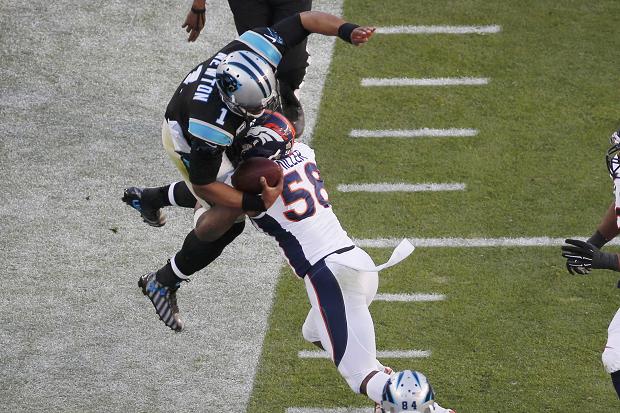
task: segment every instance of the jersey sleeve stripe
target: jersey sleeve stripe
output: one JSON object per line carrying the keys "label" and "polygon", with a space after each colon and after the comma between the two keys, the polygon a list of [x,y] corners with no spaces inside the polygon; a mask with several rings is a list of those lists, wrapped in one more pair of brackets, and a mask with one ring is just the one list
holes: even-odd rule
{"label": "jersey sleeve stripe", "polygon": [[268,40],[256,32],[251,31],[247,31],[238,38],[238,40],[250,47],[264,58],[275,67],[277,67],[282,58],[280,51]]}
{"label": "jersey sleeve stripe", "polygon": [[263,85],[264,81],[263,82],[263,77],[260,72],[257,75],[252,69],[245,65],[241,64],[237,62],[231,61],[229,65],[237,67],[245,72],[257,83],[260,88],[264,98],[267,98],[269,95]]}
{"label": "jersey sleeve stripe", "polygon": [[198,138],[217,145],[226,146],[230,146],[233,140],[233,135],[211,124],[194,118],[189,118],[189,133]]}

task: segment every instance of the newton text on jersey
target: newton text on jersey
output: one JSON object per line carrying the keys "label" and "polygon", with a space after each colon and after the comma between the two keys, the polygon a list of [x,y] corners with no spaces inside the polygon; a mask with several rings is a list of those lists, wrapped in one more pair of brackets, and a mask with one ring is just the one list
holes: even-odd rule
{"label": "newton text on jersey", "polygon": [[[216,70],[220,63],[226,56],[226,54],[221,52],[212,58],[202,77],[194,95],[192,100],[207,102],[215,86],[216,74]],[[189,74],[184,83],[189,83],[196,80],[196,77],[201,73],[202,65],[194,71],[196,72]],[[191,79],[193,74],[195,77]]]}

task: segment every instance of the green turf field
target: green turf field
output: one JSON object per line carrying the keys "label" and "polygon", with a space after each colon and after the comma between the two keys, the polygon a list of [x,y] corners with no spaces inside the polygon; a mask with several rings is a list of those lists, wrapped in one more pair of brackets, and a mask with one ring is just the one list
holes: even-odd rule
{"label": "green turf field", "polygon": [[[352,21],[380,26],[411,25],[501,25],[500,33],[483,35],[378,35],[360,51],[338,41],[326,86],[313,144],[335,211],[349,234],[358,239],[412,237],[541,237],[590,236],[612,198],[604,158],[610,133],[620,125],[620,33],[617,29],[620,1],[467,1],[345,0],[345,17]],[[600,360],[608,324],[619,305],[615,274],[599,271],[585,278],[567,274],[557,246],[513,248],[420,248],[405,263],[381,273],[379,293],[435,292],[447,295],[446,301],[427,303],[374,303],[371,308],[376,328],[378,349],[431,349],[431,358],[382,360],[396,369],[415,368],[427,374],[442,404],[461,412],[547,412],[614,411],[619,404]],[[287,407],[324,407],[371,406],[366,397],[354,395],[327,360],[299,360],[296,352],[310,349],[299,332],[309,306],[303,286],[286,268],[279,283],[248,412],[284,412]],[[365,182],[465,182],[466,191],[415,193],[338,193],[337,184]],[[478,136],[465,138],[348,138],[351,129],[412,129],[421,128],[471,128],[479,130]],[[360,78],[386,78],[487,77],[491,81],[485,86],[419,87],[360,87]],[[389,257],[389,249],[368,250],[378,263]]]}

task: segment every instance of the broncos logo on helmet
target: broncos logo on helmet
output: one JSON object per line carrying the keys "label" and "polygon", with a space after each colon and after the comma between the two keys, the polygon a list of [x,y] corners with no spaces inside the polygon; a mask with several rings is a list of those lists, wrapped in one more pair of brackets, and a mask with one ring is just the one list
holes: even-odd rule
{"label": "broncos logo on helmet", "polygon": [[293,145],[295,137],[295,129],[289,120],[280,113],[269,110],[265,110],[263,115],[252,121],[247,131],[242,145],[241,158],[246,159],[252,157],[265,157],[269,159],[279,159],[285,156],[289,152]]}

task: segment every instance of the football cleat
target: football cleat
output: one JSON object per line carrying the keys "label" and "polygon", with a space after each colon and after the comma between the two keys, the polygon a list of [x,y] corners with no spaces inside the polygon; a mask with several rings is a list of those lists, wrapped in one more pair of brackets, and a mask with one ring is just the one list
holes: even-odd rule
{"label": "football cleat", "polygon": [[134,187],[130,187],[125,189],[122,201],[139,212],[145,222],[149,225],[156,227],[162,227],[166,222],[166,217],[161,208],[154,209],[146,207],[142,199],[144,188]]}
{"label": "football cleat", "polygon": [[[379,403],[375,403],[374,411],[372,412],[377,413],[383,413],[385,412]],[[394,374],[393,373],[393,369],[392,368],[387,366],[383,366],[384,368],[384,373],[390,375]]]}
{"label": "football cleat", "polygon": [[180,332],[183,328],[184,322],[180,319],[176,296],[176,290],[163,285],[156,280],[156,272],[150,272],[140,277],[138,281],[138,285],[141,289],[143,294],[149,298],[153,305],[160,319],[170,328],[175,331]]}

